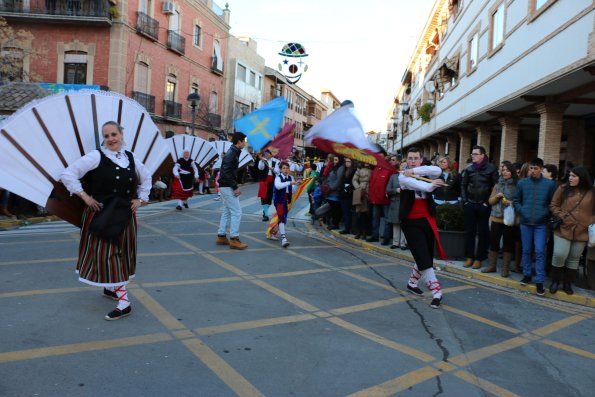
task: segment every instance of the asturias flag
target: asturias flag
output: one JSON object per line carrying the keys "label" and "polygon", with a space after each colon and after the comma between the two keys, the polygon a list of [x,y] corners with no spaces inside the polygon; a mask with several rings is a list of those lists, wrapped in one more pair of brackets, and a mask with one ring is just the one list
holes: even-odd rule
{"label": "asturias flag", "polygon": [[314,125],[308,132],[305,138],[307,142],[328,153],[331,153],[346,157],[354,160],[389,169],[394,171],[394,168],[388,163],[383,155],[379,146],[372,143],[367,138],[360,122],[353,113],[353,104],[348,104],[339,108],[319,122]]}
{"label": "asturias flag", "polygon": [[260,108],[235,121],[234,124],[235,129],[245,134],[249,142],[255,151],[259,151],[273,139],[280,131],[283,121],[285,111],[288,105],[284,97],[277,97]]}

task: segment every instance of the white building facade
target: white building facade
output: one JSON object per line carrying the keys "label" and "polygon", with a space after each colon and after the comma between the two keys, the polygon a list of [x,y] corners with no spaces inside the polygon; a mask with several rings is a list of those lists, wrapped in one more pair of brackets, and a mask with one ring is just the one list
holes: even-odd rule
{"label": "white building facade", "polygon": [[594,170],[595,102],[595,2],[591,0],[436,0],[405,73],[390,112],[391,120],[387,120],[388,130],[394,130],[395,146],[400,149],[415,145],[421,147],[428,158],[436,153],[447,154],[464,165],[474,144],[484,145],[494,163],[505,160],[523,162],[538,156],[551,165],[564,165],[566,159]]}

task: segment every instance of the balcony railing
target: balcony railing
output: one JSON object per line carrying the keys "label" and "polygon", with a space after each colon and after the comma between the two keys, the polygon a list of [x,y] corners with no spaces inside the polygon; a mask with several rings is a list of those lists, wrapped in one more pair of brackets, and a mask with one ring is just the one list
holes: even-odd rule
{"label": "balcony railing", "polygon": [[174,118],[177,119],[181,119],[182,108],[182,104],[167,100],[164,100],[164,109],[163,113],[164,117]]}
{"label": "balcony railing", "polygon": [[220,128],[221,126],[221,115],[213,113],[208,113],[208,117],[209,125],[212,127],[216,128]]}
{"label": "balcony railing", "polygon": [[108,0],[32,0],[28,1],[20,0],[5,0],[0,2],[0,15],[10,18],[29,19],[62,20],[60,21],[79,21],[82,23],[96,22],[111,23],[111,18]]}
{"label": "balcony railing", "polygon": [[134,91],[132,91],[132,98],[146,108],[146,110],[150,113],[154,113],[155,111],[155,96],[154,96],[140,92]]}
{"label": "balcony railing", "polygon": [[224,64],[222,61],[220,67],[218,67],[217,62],[218,57],[212,57],[211,60],[211,71],[217,74],[222,75],[223,75],[224,65]]}
{"label": "balcony railing", "polygon": [[136,29],[138,33],[143,35],[157,42],[158,38],[159,26],[159,22],[148,15],[142,12],[137,12],[137,22]]}
{"label": "balcony railing", "polygon": [[168,33],[167,46],[169,49],[182,55],[185,53],[185,38],[174,31],[168,29]]}

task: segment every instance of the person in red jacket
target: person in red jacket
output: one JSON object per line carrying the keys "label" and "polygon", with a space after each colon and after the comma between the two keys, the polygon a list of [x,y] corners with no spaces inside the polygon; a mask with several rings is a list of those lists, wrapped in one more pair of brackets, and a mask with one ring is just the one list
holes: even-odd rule
{"label": "person in red jacket", "polygon": [[[371,236],[365,240],[368,242],[378,242],[380,230],[381,218],[387,219],[390,200],[386,193],[386,187],[392,174],[396,173],[396,168],[392,170],[382,167],[376,166],[372,172],[368,190],[368,202],[370,206],[370,212],[372,216],[372,225]],[[385,221],[382,244],[387,246],[390,242],[390,233],[392,230]],[[391,156],[390,160],[394,159],[393,164],[396,164],[397,156]]]}

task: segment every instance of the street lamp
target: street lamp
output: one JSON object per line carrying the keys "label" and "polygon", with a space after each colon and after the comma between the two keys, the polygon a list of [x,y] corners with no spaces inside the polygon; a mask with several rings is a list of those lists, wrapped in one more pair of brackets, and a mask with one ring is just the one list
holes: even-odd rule
{"label": "street lamp", "polygon": [[403,140],[405,129],[405,115],[408,115],[410,108],[409,104],[406,102],[400,102],[399,106],[401,113],[402,118],[401,121],[402,122],[401,129],[400,151],[402,158],[403,156]]}
{"label": "street lamp", "polygon": [[398,119],[396,116],[394,116],[391,118],[393,122],[392,127],[392,148],[391,152],[394,153],[395,140],[397,139],[397,135]]}
{"label": "street lamp", "polygon": [[194,136],[195,134],[195,126],[196,110],[199,104],[200,99],[200,95],[195,92],[193,92],[188,95],[187,100],[189,104],[189,105],[192,109],[192,118],[191,135]]}

